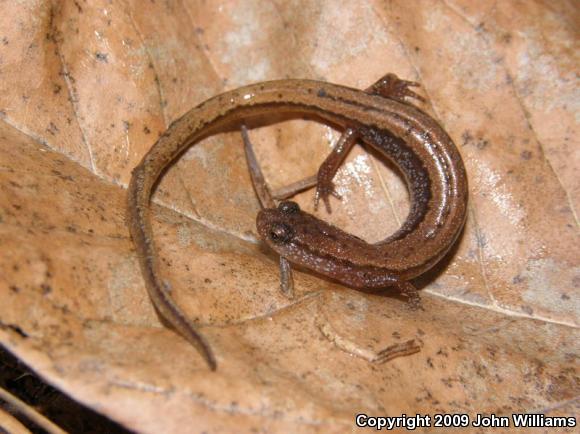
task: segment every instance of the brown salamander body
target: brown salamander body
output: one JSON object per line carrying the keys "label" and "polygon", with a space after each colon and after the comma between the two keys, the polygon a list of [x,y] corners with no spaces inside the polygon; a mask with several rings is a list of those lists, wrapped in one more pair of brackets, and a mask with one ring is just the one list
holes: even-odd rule
{"label": "brown salamander body", "polygon": [[459,152],[447,134],[435,120],[414,106],[379,95],[329,83],[307,80],[280,80],[247,86],[213,97],[191,110],[171,125],[134,170],[129,189],[129,219],[131,232],[149,293],[159,313],[203,354],[212,369],[216,368],[216,360],[208,345],[171,299],[158,272],[158,259],[151,229],[149,203],[153,188],[165,168],[192,144],[230,125],[271,112],[313,115],[356,132],[356,136],[394,162],[405,176],[411,197],[411,209],[406,221],[396,233],[379,243],[369,244],[300,210],[294,202],[284,202],[276,209],[262,210],[257,217],[258,233],[274,250],[291,261],[354,287],[376,288],[389,286],[412,279],[432,267],[450,248],[460,233],[466,217],[467,183],[465,171]]}

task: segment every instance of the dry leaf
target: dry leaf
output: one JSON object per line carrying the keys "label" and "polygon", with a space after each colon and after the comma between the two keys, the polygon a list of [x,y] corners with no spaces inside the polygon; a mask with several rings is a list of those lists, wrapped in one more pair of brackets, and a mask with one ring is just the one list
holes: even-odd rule
{"label": "dry leaf", "polygon": [[[138,432],[167,432],[345,432],[354,428],[356,413],[383,416],[446,413],[543,413],[548,416],[577,416],[580,383],[577,371],[580,269],[577,214],[580,200],[578,130],[578,6],[573,2],[514,1],[510,2],[429,1],[357,2],[149,2],[125,1],[3,2],[0,20],[0,295],[0,342],[48,381],[81,402]],[[460,242],[444,263],[422,280],[425,311],[411,311],[400,298],[356,292],[303,272],[296,272],[297,299],[288,300],[278,292],[277,258],[258,242],[254,225],[258,205],[247,173],[239,133],[222,133],[192,147],[167,173],[156,195],[154,228],[172,293],[187,315],[196,320],[218,356],[219,370],[211,374],[199,354],[179,336],[161,324],[148,298],[125,222],[126,187],[132,169],[171,121],[211,95],[252,82],[288,77],[321,79],[364,89],[387,71],[420,82],[428,103],[421,107],[439,120],[461,149],[470,181],[469,218]],[[390,165],[357,147],[336,178],[343,200],[326,219],[370,241],[380,240],[398,227],[409,209],[405,187]],[[315,173],[338,133],[312,121],[293,120],[250,131],[269,184],[275,188]],[[420,343],[420,352],[381,363],[368,361],[385,349],[411,340]],[[297,197],[304,209],[312,210],[312,191]]]}

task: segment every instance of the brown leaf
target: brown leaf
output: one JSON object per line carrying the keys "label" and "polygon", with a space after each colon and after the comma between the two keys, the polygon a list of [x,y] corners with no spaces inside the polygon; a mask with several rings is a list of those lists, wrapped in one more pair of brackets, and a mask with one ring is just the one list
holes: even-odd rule
{"label": "brown leaf", "polygon": [[[571,2],[251,2],[141,2],[129,1],[1,2],[0,55],[0,338],[2,343],[54,386],[131,429],[144,432],[250,432],[343,432],[353,429],[357,413],[379,416],[449,413],[576,415],[580,380],[577,373],[580,269],[577,214],[580,196],[577,118],[578,8]],[[197,323],[217,354],[219,370],[211,374],[198,353],[179,336],[161,324],[147,296],[125,220],[126,187],[132,169],[171,121],[211,95],[251,82],[289,77],[308,77],[364,88],[388,71],[420,83],[428,102],[421,107],[438,119],[459,146],[470,180],[469,218],[460,242],[444,263],[423,279],[424,311],[412,311],[398,298],[355,292],[303,271],[295,273],[297,297],[289,301],[278,290],[277,258],[258,242],[254,224],[258,206],[246,169],[239,133],[222,133],[192,147],[166,174],[156,195],[154,227],[168,285],[181,308]],[[409,210],[405,185],[389,164],[356,147],[336,176],[342,203],[333,202],[334,214],[317,213],[347,231],[376,242],[398,228]],[[312,121],[290,120],[250,131],[269,185],[275,188],[315,173],[339,133]],[[420,352],[374,364],[373,355],[411,339],[420,344]],[[311,190],[296,200],[312,212]]]}

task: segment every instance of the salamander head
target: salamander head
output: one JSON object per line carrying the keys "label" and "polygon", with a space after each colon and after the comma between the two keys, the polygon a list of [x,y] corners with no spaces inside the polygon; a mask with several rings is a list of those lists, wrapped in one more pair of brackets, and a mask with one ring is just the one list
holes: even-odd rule
{"label": "salamander head", "polygon": [[258,232],[263,241],[279,254],[291,260],[303,244],[303,231],[309,220],[314,218],[302,211],[297,203],[290,201],[285,201],[280,203],[277,208],[265,209],[259,212],[256,223]]}
{"label": "salamander head", "polygon": [[355,244],[365,244],[362,240],[347,233],[301,210],[296,202],[286,201],[280,203],[278,208],[261,210],[257,217],[257,229],[260,236],[270,247],[280,255],[292,262],[324,274],[328,274],[328,269],[334,267],[337,259],[347,257]]}
{"label": "salamander head", "polygon": [[276,208],[261,210],[257,217],[257,229],[260,236],[268,245],[281,256],[292,262],[353,287],[361,288],[365,287],[370,288],[390,286],[397,277],[386,270],[367,263],[374,248],[357,237],[347,233],[301,210],[295,202],[285,201]]}
{"label": "salamander head", "polygon": [[280,203],[277,208],[261,210],[257,217],[257,229],[260,236],[273,250],[290,261],[321,273],[326,274],[328,268],[332,266],[333,258],[346,251],[351,240],[362,241],[323,221],[301,210],[295,202],[285,201]]}

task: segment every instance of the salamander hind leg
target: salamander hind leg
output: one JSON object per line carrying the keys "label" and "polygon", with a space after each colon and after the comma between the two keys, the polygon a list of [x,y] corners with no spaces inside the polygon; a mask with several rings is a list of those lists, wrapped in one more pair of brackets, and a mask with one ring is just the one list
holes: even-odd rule
{"label": "salamander hind leg", "polygon": [[[317,186],[314,201],[316,210],[321,199],[324,202],[327,212],[331,213],[329,196],[333,196],[340,200],[341,198],[337,192],[334,184],[333,179],[341,163],[357,141],[359,134],[356,128],[351,126],[345,130],[330,154],[322,164],[319,169],[317,176]],[[425,102],[425,99],[412,90],[411,87],[419,87],[419,83],[400,79],[394,73],[388,73],[371,86],[363,91],[369,94],[380,96],[408,104],[405,98],[413,98],[419,101]]]}
{"label": "salamander hind leg", "polygon": [[401,102],[407,102],[405,98],[412,98],[425,103],[425,99],[409,88],[413,87],[417,87],[421,85],[417,82],[409,81],[398,78],[394,73],[388,73],[366,90],[367,93],[378,95]]}
{"label": "salamander hind leg", "polygon": [[401,281],[394,285],[400,292],[403,296],[407,297],[407,302],[409,307],[413,310],[423,309],[421,299],[419,292],[415,286],[411,283],[407,281]]}
{"label": "salamander hind leg", "polygon": [[324,170],[324,166],[321,166],[318,176],[317,186],[314,199],[314,209],[317,210],[321,199],[324,203],[327,213],[331,215],[332,211],[330,204],[329,196],[333,196],[340,201],[342,198],[338,193],[334,184],[332,177],[328,176],[328,172]]}
{"label": "salamander hind leg", "polygon": [[341,197],[336,190],[333,179],[339,167],[358,139],[358,131],[353,128],[347,128],[343,133],[332,150],[320,167],[317,174],[317,182],[314,200],[315,209],[317,209],[320,199],[324,202],[327,212],[331,213],[330,201],[329,199],[331,195],[340,200]]}

